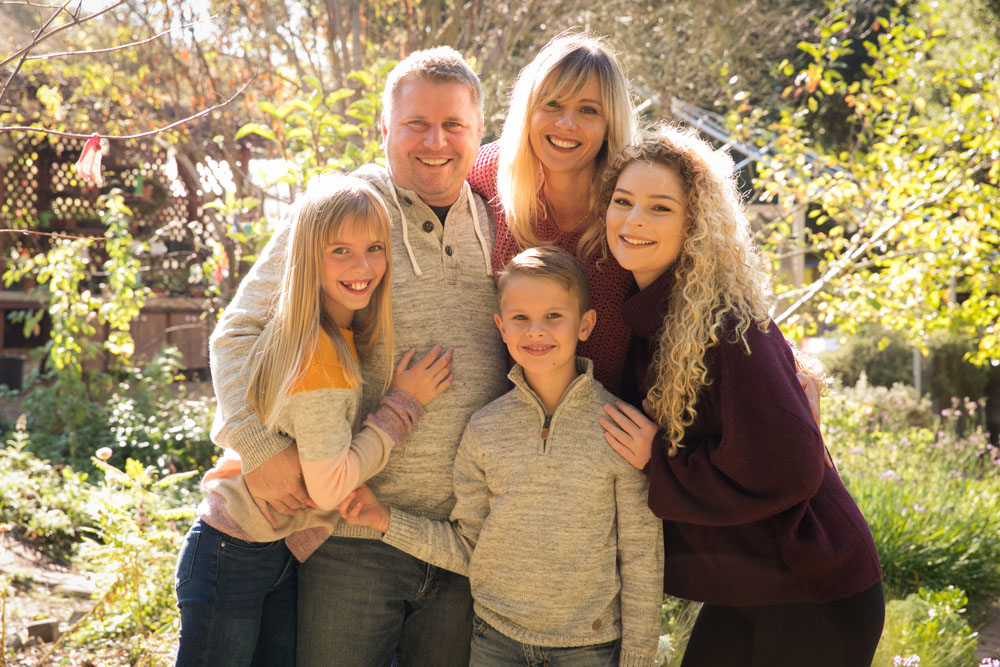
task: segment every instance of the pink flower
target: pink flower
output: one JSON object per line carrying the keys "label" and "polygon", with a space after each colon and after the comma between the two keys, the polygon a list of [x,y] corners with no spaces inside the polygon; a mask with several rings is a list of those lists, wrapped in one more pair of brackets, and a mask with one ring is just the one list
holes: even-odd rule
{"label": "pink flower", "polygon": [[101,144],[101,137],[97,134],[93,134],[87,141],[79,158],[76,164],[76,170],[83,180],[88,181],[99,187],[103,185],[103,180],[101,172],[101,161],[102,157]]}

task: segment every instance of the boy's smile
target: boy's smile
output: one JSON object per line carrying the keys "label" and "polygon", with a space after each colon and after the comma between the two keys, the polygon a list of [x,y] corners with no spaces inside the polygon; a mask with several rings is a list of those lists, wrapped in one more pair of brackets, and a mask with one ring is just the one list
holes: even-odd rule
{"label": "boy's smile", "polygon": [[500,299],[500,314],[493,316],[512,357],[522,366],[529,385],[545,400],[544,393],[557,393],[556,400],[577,374],[575,362],[577,343],[590,336],[596,317],[593,309],[581,314],[577,297],[553,279],[527,276],[517,276],[509,279],[504,285]]}

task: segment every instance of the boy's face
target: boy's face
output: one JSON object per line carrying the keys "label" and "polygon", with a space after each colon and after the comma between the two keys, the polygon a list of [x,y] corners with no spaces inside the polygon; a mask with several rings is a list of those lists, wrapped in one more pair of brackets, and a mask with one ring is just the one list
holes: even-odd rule
{"label": "boy's face", "polygon": [[555,280],[525,276],[515,276],[506,281],[499,302],[501,312],[493,317],[513,359],[524,368],[526,375],[538,375],[561,371],[575,375],[575,358],[577,342],[588,339],[596,319],[595,310],[589,310],[581,314],[578,299]]}

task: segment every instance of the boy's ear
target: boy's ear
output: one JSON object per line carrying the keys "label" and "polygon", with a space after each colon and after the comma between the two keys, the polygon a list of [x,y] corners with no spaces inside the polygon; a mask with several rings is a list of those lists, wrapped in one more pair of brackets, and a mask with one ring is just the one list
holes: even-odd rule
{"label": "boy's ear", "polygon": [[588,339],[591,334],[596,323],[596,312],[593,308],[584,313],[581,317],[579,337],[580,342]]}
{"label": "boy's ear", "polygon": [[494,321],[500,332],[502,337],[505,341],[505,333],[500,315],[495,313],[493,316]]}

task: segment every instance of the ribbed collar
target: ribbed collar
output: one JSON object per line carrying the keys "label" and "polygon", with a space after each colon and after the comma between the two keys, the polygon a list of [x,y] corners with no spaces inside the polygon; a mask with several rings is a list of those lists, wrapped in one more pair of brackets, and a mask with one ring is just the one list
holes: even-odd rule
{"label": "ribbed collar", "polygon": [[646,338],[653,336],[661,326],[668,307],[675,281],[674,271],[672,266],[646,288],[639,290],[634,282],[627,293],[622,308],[623,320],[636,336]]}
{"label": "ribbed collar", "polygon": [[[579,374],[570,384],[565,391],[559,402],[560,407],[572,394],[577,392],[582,387],[592,385],[594,381],[593,372],[593,362],[588,358],[577,356],[576,361],[576,369]],[[528,384],[521,365],[516,363],[508,374],[508,377],[517,388],[531,396],[534,400],[540,403],[540,399]]]}

